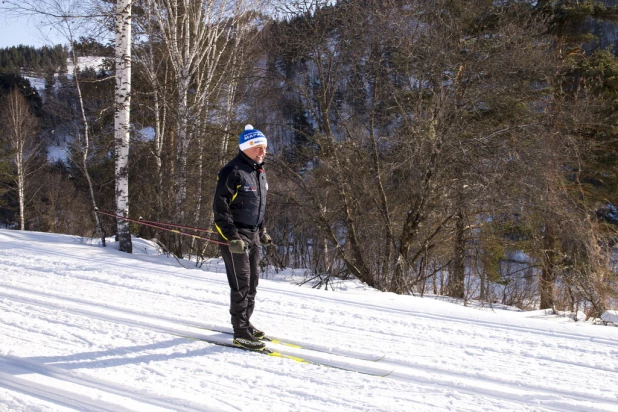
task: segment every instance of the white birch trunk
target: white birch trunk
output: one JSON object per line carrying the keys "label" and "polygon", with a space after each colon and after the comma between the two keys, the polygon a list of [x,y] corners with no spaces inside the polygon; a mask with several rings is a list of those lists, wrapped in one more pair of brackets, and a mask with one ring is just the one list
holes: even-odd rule
{"label": "white birch trunk", "polygon": [[[78,60],[73,47],[74,42],[71,39],[71,57],[73,61],[73,77],[78,97],[80,111],[83,130],[83,134],[78,128],[77,132],[78,140],[78,149],[81,155],[80,158],[81,163],[78,167],[80,168],[86,179],[93,208],[96,212],[97,206],[92,179],[88,170],[88,160],[90,145],[90,131],[89,124],[85,109],[79,77],[78,64]],[[97,233],[101,236],[102,245],[106,246],[105,234],[98,213],[95,212],[94,215]]]}
{"label": "white birch trunk", "polygon": [[238,83],[238,79],[236,75],[237,68],[236,64],[236,57],[235,55],[231,66],[232,76],[227,88],[226,102],[225,113],[223,122],[225,133],[222,138],[220,151],[219,162],[221,166],[225,165],[230,137],[230,131],[234,113],[234,97]]}
{"label": "white birch trunk", "polygon": [[[163,162],[162,155],[163,157],[164,137],[163,132],[165,125],[165,115],[166,111],[165,106],[160,104],[160,99],[159,92],[155,91],[153,98],[154,103],[155,123],[155,152],[156,166],[158,194],[157,203],[160,212],[163,210],[163,198],[162,194],[163,188]],[[163,113],[161,113],[161,109],[163,109]]]}
{"label": "white birch trunk", "polygon": [[2,137],[8,140],[13,155],[13,159],[15,166],[15,183],[17,191],[19,210],[19,224],[20,230],[25,230],[26,214],[25,200],[26,194],[26,182],[29,171],[31,167],[30,163],[37,153],[39,145],[35,142],[36,119],[31,113],[27,102],[20,92],[13,90],[0,103],[4,111],[2,118],[0,119],[1,125],[0,129],[5,129]]}
{"label": "white birch trunk", "polygon": [[23,142],[19,140],[18,150],[15,156],[17,168],[17,180],[18,196],[19,204],[20,226],[20,230],[25,230],[25,175],[23,155]]}
{"label": "white birch trunk", "polygon": [[187,158],[190,138],[188,128],[189,112],[188,96],[191,78],[183,70],[183,76],[180,80],[178,89],[179,97],[179,105],[178,110],[179,116],[176,147],[176,174],[175,179],[176,191],[175,208],[177,221],[184,222],[184,209],[183,207],[186,197],[187,165]]}
{"label": "white birch trunk", "polygon": [[[116,157],[115,161],[116,197],[116,214],[125,217],[129,217],[129,178],[128,174],[129,162],[130,112],[131,86],[131,13],[132,0],[117,0],[115,22],[115,61],[116,65],[115,108],[115,151]],[[118,218],[117,223],[117,233],[121,251],[132,253],[132,246],[128,222]]]}

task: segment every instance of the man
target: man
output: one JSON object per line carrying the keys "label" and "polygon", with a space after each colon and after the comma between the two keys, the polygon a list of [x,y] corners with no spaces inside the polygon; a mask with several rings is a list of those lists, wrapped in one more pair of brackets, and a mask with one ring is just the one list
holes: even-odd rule
{"label": "man", "polygon": [[222,241],[227,243],[219,246],[225,264],[228,281],[231,291],[230,315],[234,333],[234,345],[251,350],[262,350],[266,347],[260,340],[266,335],[251,324],[250,319],[254,309],[258,280],[258,266],[260,258],[260,243],[269,244],[273,241],[264,228],[264,220],[266,207],[267,181],[263,166],[267,145],[267,140],[263,133],[248,124],[239,137],[239,154],[220,170],[213,203],[214,223]]}

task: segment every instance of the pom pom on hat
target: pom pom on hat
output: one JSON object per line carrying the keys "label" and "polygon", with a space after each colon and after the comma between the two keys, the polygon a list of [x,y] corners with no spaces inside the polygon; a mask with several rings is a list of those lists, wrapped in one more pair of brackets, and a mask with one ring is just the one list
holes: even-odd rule
{"label": "pom pom on hat", "polygon": [[240,134],[239,139],[239,147],[241,151],[260,145],[267,146],[267,140],[264,134],[258,130],[253,128],[253,125],[247,124],[244,131]]}

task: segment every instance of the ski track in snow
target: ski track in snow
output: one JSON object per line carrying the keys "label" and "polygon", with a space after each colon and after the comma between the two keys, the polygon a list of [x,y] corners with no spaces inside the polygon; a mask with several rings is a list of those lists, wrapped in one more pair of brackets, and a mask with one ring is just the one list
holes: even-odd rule
{"label": "ski track in snow", "polygon": [[[521,404],[527,404],[532,407],[536,404],[527,401],[528,394],[523,389],[537,390],[541,396],[546,396],[546,401],[556,397],[553,401],[559,404],[555,389],[549,388],[544,394],[542,388],[535,387],[522,382],[510,382],[479,376],[469,373],[458,373],[446,368],[419,366],[411,362],[401,361],[382,361],[378,363],[389,365],[393,367],[399,367],[398,371],[387,376],[387,378],[409,381],[413,381],[419,384],[427,384],[443,386],[447,388],[454,387],[473,395],[485,394],[500,398],[509,398]],[[174,335],[183,335],[182,328],[164,327],[148,322],[148,319],[134,320],[111,315],[98,314],[95,310],[97,305],[85,305],[81,308],[69,308],[59,303],[55,304],[47,302],[24,298],[13,298],[1,292],[0,297],[28,305],[35,305],[52,310],[62,309],[78,316],[82,316],[118,324],[141,328]],[[578,398],[582,401],[608,402],[608,406],[612,406],[612,400],[604,397],[595,397],[566,388],[561,395]],[[509,393],[508,388],[513,385],[521,389],[520,393]],[[502,390],[498,386],[506,384],[507,388]],[[37,295],[44,297],[49,295],[42,293],[37,293]],[[155,316],[156,320],[169,321]],[[441,382],[435,377],[444,378]],[[47,361],[56,362],[55,358]],[[436,371],[444,375],[436,375]],[[92,309],[84,309],[89,306]]]}
{"label": "ski track in snow", "polygon": [[526,312],[478,310],[426,298],[397,296],[369,291],[361,294],[316,290],[260,279],[254,323],[273,335],[348,354],[384,355],[384,359],[374,362],[307,350],[286,350],[319,359],[393,372],[382,378],[270,357],[183,338],[188,335],[214,335],[200,327],[230,331],[228,309],[229,290],[221,262],[208,263],[201,268],[182,269],[174,260],[151,254],[127,255],[114,250],[81,244],[67,236],[0,230],[0,385],[0,411],[130,410],[227,411],[423,411],[444,410],[467,411],[618,411],[618,336],[617,329],[531,318]]}
{"label": "ski track in snow", "polygon": [[[1,384],[18,385],[28,390],[31,395],[36,396],[42,392],[51,397],[60,395],[64,402],[69,402],[69,406],[80,409],[93,409],[115,411],[123,411],[134,410],[133,408],[147,408],[151,410],[165,410],[174,409],[180,411],[193,411],[197,409],[211,411],[216,409],[210,409],[205,405],[194,404],[183,408],[182,403],[189,403],[178,399],[174,399],[167,402],[161,399],[152,399],[150,394],[146,393],[142,394],[136,393],[134,389],[103,380],[72,372],[71,370],[36,362],[31,360],[9,356],[0,356],[0,365],[2,370],[11,370],[11,375],[4,373],[0,374],[0,380]],[[60,386],[60,394],[56,393],[59,389],[57,385],[40,383],[34,384],[24,379],[18,378],[14,375],[24,375],[22,374],[34,373],[57,381],[74,384],[78,389],[72,392],[65,390],[66,385]],[[104,402],[100,404],[92,401],[89,397],[81,396],[79,393],[84,387],[117,395],[121,398],[121,402],[115,403]],[[126,403],[128,398],[133,401],[132,410],[125,408],[121,403]]]}
{"label": "ski track in snow", "polygon": [[[614,340],[575,334],[547,331],[541,328],[534,328],[529,326],[521,327],[479,320],[472,320],[463,317],[447,316],[425,313],[415,310],[391,308],[380,305],[372,305],[366,302],[360,303],[345,299],[323,298],[315,295],[311,300],[321,300],[327,302],[339,301],[351,306],[356,306],[366,309],[371,308],[383,312],[387,311],[396,314],[412,315],[416,317],[440,321],[454,321],[473,326],[484,325],[496,329],[503,329],[511,331],[520,330],[526,332],[531,332],[537,335],[560,336],[571,339],[589,341],[593,340],[599,342],[605,341],[618,347],[618,343]],[[103,277],[108,274],[103,271],[99,277],[91,276],[80,276],[85,280],[90,280],[115,286],[129,286],[134,289],[146,292],[154,290],[154,288],[149,289],[147,285],[143,287],[136,285],[126,285],[122,283],[109,281]],[[156,272],[160,274],[174,274],[176,277],[200,281],[204,281],[204,276],[194,275],[186,275],[173,270],[164,270],[156,268],[150,272]],[[279,294],[285,294],[292,297],[305,297],[306,293],[290,291],[260,286],[259,292],[273,291]],[[95,264],[88,264],[78,268],[70,269],[75,272],[74,278],[80,278],[79,271],[90,270],[100,267]],[[107,266],[115,266],[126,269],[126,265],[110,263],[106,259],[94,260],[95,263],[103,263]],[[227,286],[226,278],[216,279],[210,278],[207,282]],[[143,278],[124,274],[122,279],[136,280],[140,284]],[[221,305],[227,307],[227,296],[222,296]],[[41,251],[34,248],[21,248],[32,250],[35,254]],[[68,254],[56,254],[60,257],[73,257]],[[201,302],[203,298],[195,298],[196,301]],[[39,269],[34,264],[33,268]]]}

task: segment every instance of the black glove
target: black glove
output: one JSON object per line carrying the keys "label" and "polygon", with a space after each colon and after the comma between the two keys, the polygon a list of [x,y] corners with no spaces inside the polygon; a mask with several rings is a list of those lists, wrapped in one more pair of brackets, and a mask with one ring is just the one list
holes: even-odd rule
{"label": "black glove", "polygon": [[229,249],[231,253],[240,254],[244,253],[247,250],[248,246],[242,239],[235,239],[229,241],[228,244]]}
{"label": "black glove", "polygon": [[261,244],[265,245],[269,245],[272,244],[272,239],[270,235],[265,231],[262,231],[260,234],[260,238]]}

